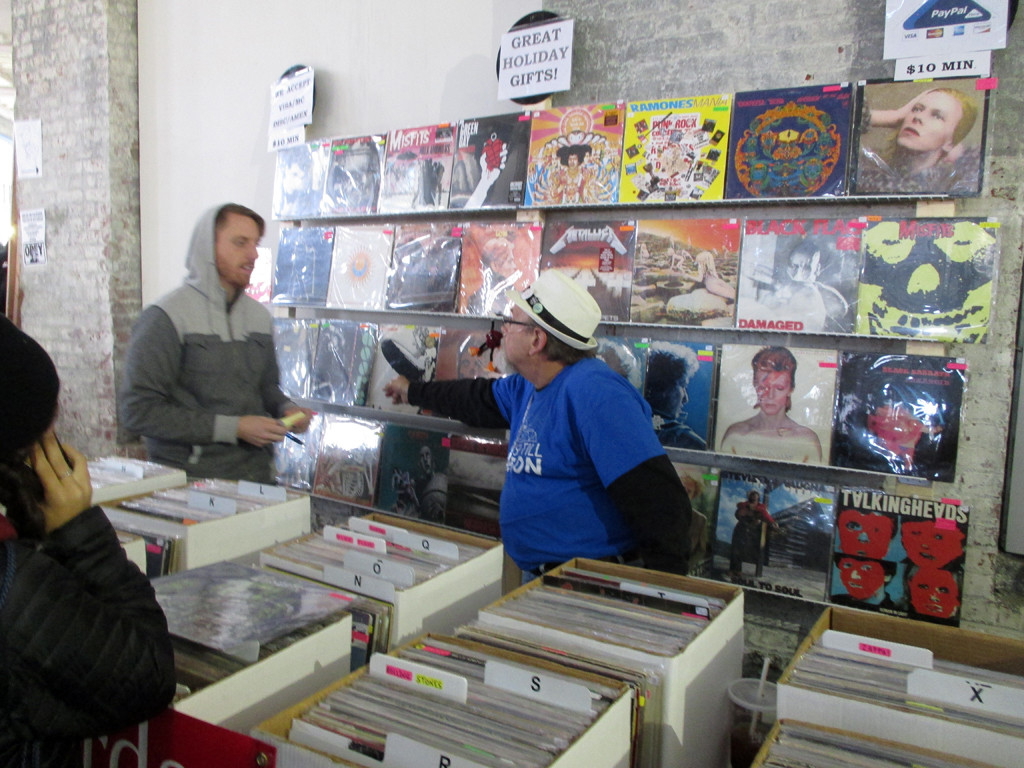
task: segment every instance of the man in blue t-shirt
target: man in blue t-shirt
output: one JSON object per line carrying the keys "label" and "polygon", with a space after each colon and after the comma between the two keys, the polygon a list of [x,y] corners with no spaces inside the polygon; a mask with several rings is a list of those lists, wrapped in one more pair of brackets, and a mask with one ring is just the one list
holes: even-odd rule
{"label": "man in blue t-shirt", "polygon": [[547,270],[524,292],[506,292],[514,307],[504,322],[501,345],[507,365],[516,372],[500,379],[412,382],[399,376],[384,388],[396,404],[407,402],[478,427],[510,428],[510,446],[500,504],[500,521],[504,548],[523,571],[535,576],[574,557],[637,563],[659,570],[685,574],[687,567],[691,510],[688,496],[653,430],[651,409],[632,385],[595,356],[597,344],[592,335],[602,317],[597,303],[583,287],[558,270]]}

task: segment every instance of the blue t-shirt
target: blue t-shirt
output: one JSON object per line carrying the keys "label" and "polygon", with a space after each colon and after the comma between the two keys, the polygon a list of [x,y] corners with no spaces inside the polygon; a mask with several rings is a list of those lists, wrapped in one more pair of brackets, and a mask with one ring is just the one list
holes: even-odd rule
{"label": "blue t-shirt", "polygon": [[550,384],[537,391],[524,377],[515,374],[496,381],[492,388],[500,410],[511,426],[506,478],[501,495],[500,513],[503,547],[522,570],[532,570],[545,563],[562,562],[573,557],[599,558],[629,551],[637,543],[605,488],[629,470],[664,451],[653,431],[651,409],[629,382],[598,359],[586,359],[563,369]]}

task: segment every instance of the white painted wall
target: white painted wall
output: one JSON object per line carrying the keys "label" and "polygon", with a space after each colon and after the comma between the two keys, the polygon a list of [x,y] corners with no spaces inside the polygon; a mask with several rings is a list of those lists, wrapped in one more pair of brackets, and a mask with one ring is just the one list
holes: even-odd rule
{"label": "white painted wall", "polygon": [[[204,209],[228,201],[249,205],[269,219],[275,159],[266,149],[271,84],[292,64],[312,65],[316,73],[316,108],[306,139],[362,134],[520,110],[518,104],[498,100],[495,64],[502,34],[523,16],[541,7],[533,0],[143,0],[138,9],[142,260],[143,304],[148,304],[180,283],[185,274],[184,259],[192,227]],[[270,224],[264,242],[276,250],[278,225]]]}

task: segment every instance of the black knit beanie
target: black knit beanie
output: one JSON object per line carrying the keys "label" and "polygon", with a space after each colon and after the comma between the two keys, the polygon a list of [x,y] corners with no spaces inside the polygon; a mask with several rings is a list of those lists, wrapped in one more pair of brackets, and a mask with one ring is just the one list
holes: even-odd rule
{"label": "black knit beanie", "polygon": [[50,425],[56,414],[59,379],[52,360],[40,345],[20,330],[4,316],[0,315],[0,458],[8,457],[38,440]]}

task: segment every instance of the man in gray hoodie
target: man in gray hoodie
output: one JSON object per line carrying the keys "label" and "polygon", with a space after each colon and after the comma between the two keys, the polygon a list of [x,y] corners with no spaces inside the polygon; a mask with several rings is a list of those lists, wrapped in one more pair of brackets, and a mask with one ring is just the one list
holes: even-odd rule
{"label": "man in gray hoodie", "polygon": [[[272,445],[283,440],[288,432],[305,432],[311,412],[293,403],[281,392],[272,333],[272,318],[266,308],[245,294],[257,255],[257,245],[264,232],[264,220],[245,206],[229,204],[210,209],[201,217],[194,230],[187,258],[188,275],[184,284],[145,309],[134,326],[119,394],[119,415],[123,428],[143,436],[151,460],[184,469],[191,477],[241,479],[264,483],[274,482]],[[279,419],[298,413],[290,428]]]}

